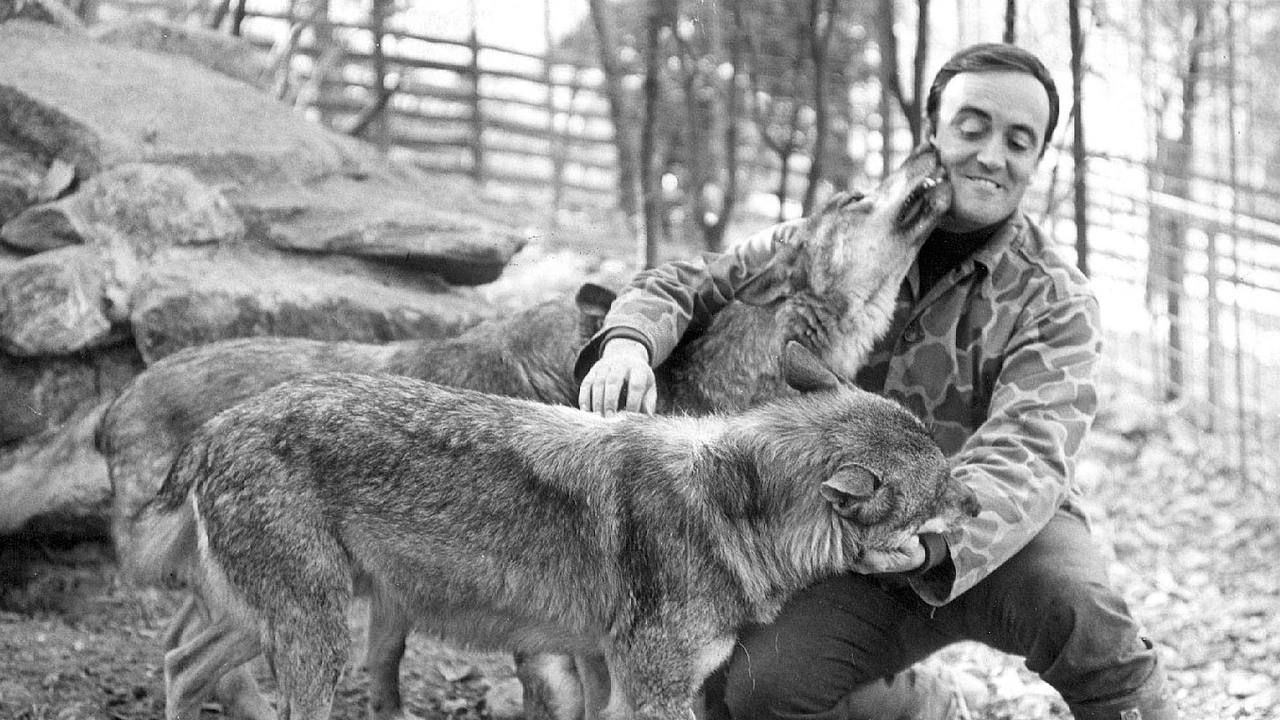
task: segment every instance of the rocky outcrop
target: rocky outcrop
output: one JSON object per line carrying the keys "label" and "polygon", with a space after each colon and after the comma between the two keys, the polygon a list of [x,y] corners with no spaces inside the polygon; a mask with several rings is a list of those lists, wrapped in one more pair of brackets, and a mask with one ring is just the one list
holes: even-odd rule
{"label": "rocky outcrop", "polygon": [[500,310],[476,287],[496,280],[524,242],[518,219],[497,215],[477,189],[461,179],[439,181],[387,160],[369,146],[304,119],[263,92],[265,60],[249,43],[214,33],[142,20],[86,30],[56,2],[0,0],[0,326],[0,490],[9,499],[0,515],[0,534],[23,528],[94,528],[110,488],[91,445],[95,417],[143,365],[183,347],[230,337],[271,334],[369,342],[448,336]]}

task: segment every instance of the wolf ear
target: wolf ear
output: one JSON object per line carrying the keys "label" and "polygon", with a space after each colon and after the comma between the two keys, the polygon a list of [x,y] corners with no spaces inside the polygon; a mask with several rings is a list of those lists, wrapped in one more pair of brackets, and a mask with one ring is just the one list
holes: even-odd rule
{"label": "wolf ear", "polygon": [[831,390],[840,387],[840,379],[818,357],[797,341],[791,339],[784,347],[781,360],[783,376],[789,386],[803,393]]}
{"label": "wolf ear", "polygon": [[861,512],[875,496],[881,485],[879,477],[869,469],[861,466],[851,466],[840,470],[821,484],[820,494],[829,502],[836,513],[845,519],[864,520]]}
{"label": "wolf ear", "polygon": [[598,284],[587,282],[580,287],[575,296],[575,303],[579,312],[579,331],[584,338],[589,338],[599,331],[605,317],[617,296],[615,292]]}

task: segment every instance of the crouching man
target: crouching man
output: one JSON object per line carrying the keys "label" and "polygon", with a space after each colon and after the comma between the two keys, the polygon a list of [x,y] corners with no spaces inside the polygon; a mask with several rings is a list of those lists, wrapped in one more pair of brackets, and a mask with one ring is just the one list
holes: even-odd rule
{"label": "crouching man", "polygon": [[[928,129],[955,190],[950,213],[924,245],[900,292],[892,326],[855,379],[862,388],[896,399],[927,421],[958,477],[975,491],[984,509],[979,517],[944,535],[920,535],[893,552],[867,556],[861,572],[824,581],[793,597],[774,623],[745,633],[725,673],[706,684],[709,716],[736,718],[967,718],[963,697],[943,680],[911,666],[947,644],[970,639],[1026,658],[1026,665],[1061,693],[1078,720],[1167,720],[1177,717],[1156,652],[1107,578],[1106,561],[1077,504],[1074,462],[1097,408],[1094,374],[1101,349],[1097,303],[1085,277],[1051,250],[1050,241],[1019,207],[1059,118],[1057,87],[1038,58],[1012,45],[986,44],[963,49],[940,69],[927,96]],[[728,302],[761,293],[757,251],[659,267],[642,274],[618,300],[578,362],[586,371],[579,400],[584,409],[612,415],[626,387],[623,410],[651,409],[655,391],[652,368],[665,360],[687,329],[705,326]]]}

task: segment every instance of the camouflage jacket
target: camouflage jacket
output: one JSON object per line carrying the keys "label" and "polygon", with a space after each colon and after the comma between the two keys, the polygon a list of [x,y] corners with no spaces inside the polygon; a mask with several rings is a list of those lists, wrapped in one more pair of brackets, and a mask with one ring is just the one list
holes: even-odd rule
{"label": "camouflage jacket", "polygon": [[[946,535],[951,562],[908,580],[920,598],[941,606],[977,583],[1020,549],[1059,511],[1079,513],[1073,476],[1075,460],[1098,406],[1094,374],[1100,352],[1099,307],[1085,277],[1050,248],[1047,237],[1022,213],[1017,213],[983,246],[941,278],[920,298],[918,269],[913,266],[901,288],[891,330],[877,344],[856,382],[903,404],[923,419],[951,462],[954,474],[973,488],[983,506],[982,514]],[[665,360],[690,324],[702,324],[731,300],[763,305],[778,299],[779,289],[758,271],[776,246],[790,241],[794,225],[786,222],[752,238],[728,253],[658,267],[640,274],[614,304],[602,328],[578,357],[580,373],[597,358],[602,343],[616,336],[633,337],[648,346],[654,366]]]}

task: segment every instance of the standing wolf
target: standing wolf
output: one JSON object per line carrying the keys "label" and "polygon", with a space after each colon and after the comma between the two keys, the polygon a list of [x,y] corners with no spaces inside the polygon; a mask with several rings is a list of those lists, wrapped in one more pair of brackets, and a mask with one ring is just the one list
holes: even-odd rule
{"label": "standing wolf", "polygon": [[[609,296],[580,296],[577,313],[565,303],[541,306],[516,317],[478,327],[454,340],[441,343],[403,343],[387,347],[277,339],[229,341],[182,352],[147,369],[113,405],[101,428],[99,446],[106,455],[115,491],[115,535],[125,562],[145,577],[154,574],[134,561],[154,538],[151,527],[137,521],[140,507],[153,496],[177,452],[199,424],[219,411],[291,377],[326,370],[403,374],[446,384],[571,406],[577,399],[572,360],[589,335],[576,317],[581,312],[589,330],[608,306]],[[785,340],[798,339],[846,377],[860,364],[891,313],[895,291],[920,244],[946,210],[951,194],[932,148],[921,147],[869,195],[840,195],[815,215],[791,227],[788,263],[778,263],[774,271],[789,290],[758,305],[730,306],[717,327],[689,344],[665,372],[666,410],[701,414],[713,409],[737,409],[790,392],[781,381],[778,359]],[[407,626],[395,609],[375,606],[370,625],[371,704],[380,717],[395,717],[401,711],[397,674]],[[244,669],[228,676],[218,694],[236,713],[255,718],[272,717]],[[171,648],[182,636],[198,632],[204,620],[199,608],[189,602],[172,622],[165,644]]]}
{"label": "standing wolf", "polygon": [[612,682],[606,718],[684,719],[702,680],[728,656],[739,627],[769,622],[790,594],[816,580],[845,570],[866,551],[895,547],[905,535],[978,512],[972,493],[950,477],[945,461],[923,425],[897,403],[826,380],[827,391],[768,404],[736,416],[678,417],[630,415],[611,422],[580,411],[387,376],[328,374],[286,383],[221,413],[195,433],[142,520],[172,539],[152,547],[169,551],[145,564],[179,575],[200,595],[212,622],[166,655],[167,720],[194,720],[219,675],[265,651],[280,687],[283,719],[326,719],[348,650],[347,607],[356,593],[402,608],[424,628],[469,645],[604,655]]}

